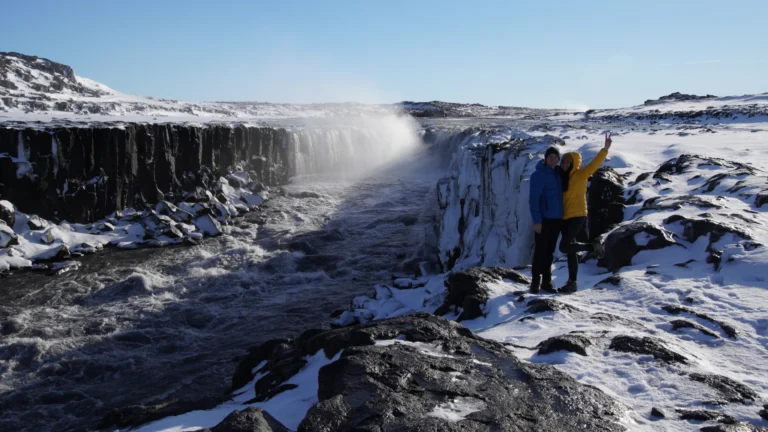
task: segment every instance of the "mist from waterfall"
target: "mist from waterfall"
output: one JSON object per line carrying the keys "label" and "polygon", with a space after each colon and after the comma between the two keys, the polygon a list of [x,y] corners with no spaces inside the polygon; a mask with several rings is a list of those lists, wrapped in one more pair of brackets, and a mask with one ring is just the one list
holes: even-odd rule
{"label": "mist from waterfall", "polygon": [[304,127],[294,129],[289,132],[290,139],[288,145],[292,147],[289,153],[295,156],[295,171],[298,176],[318,176],[353,180],[373,175],[385,169],[413,161],[424,149],[423,141],[419,133],[420,126],[414,119],[408,116],[392,114],[383,114],[379,116],[323,120],[320,124],[308,124]]}

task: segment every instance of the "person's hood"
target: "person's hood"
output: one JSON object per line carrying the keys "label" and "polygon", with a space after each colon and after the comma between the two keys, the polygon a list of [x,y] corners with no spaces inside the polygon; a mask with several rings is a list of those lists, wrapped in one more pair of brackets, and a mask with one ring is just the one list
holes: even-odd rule
{"label": "person's hood", "polygon": [[577,152],[568,152],[570,153],[566,153],[563,157],[569,156],[572,160],[572,171],[580,168],[582,161],[582,156]]}

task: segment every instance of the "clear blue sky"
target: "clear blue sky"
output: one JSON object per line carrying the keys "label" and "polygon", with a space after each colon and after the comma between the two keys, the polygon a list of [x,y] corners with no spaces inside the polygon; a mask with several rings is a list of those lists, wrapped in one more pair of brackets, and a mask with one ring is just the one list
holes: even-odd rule
{"label": "clear blue sky", "polygon": [[145,1],[71,0],[67,1],[1,0],[0,51],[18,51],[71,65],[78,75],[94,79],[126,93],[190,100],[238,100],[284,102],[334,102],[343,101],[380,102],[440,100],[538,107],[619,107],[632,105],[675,91],[724,95],[768,92],[768,1],[655,0],[491,1],[362,0],[354,1]]}

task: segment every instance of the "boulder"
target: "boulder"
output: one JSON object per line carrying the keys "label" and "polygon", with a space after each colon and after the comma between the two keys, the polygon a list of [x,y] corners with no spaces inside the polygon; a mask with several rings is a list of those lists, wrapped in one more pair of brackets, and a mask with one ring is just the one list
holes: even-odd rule
{"label": "boulder", "polygon": [[713,374],[692,373],[688,376],[691,380],[703,383],[716,390],[722,398],[730,402],[736,402],[745,403],[749,401],[755,401],[759,399],[759,395],[753,390],[745,385],[730,378],[724,376]]}
{"label": "boulder", "polygon": [[655,359],[670,363],[678,363],[687,364],[688,360],[683,356],[670,350],[664,346],[660,340],[650,337],[640,337],[621,335],[613,338],[609,346],[609,349],[620,352],[624,352],[633,353],[641,355],[652,355]]}
{"label": "boulder", "polygon": [[[605,255],[598,261],[598,265],[605,267],[611,271],[616,271],[622,267],[631,265],[633,257],[642,250],[653,250],[660,249],[671,246],[682,246],[674,239],[674,234],[654,224],[646,222],[631,222],[612,231],[606,238],[604,242]],[[645,233],[649,239],[639,245],[636,239],[636,235]]]}
{"label": "boulder", "polygon": [[622,222],[624,218],[624,210],[626,206],[626,201],[624,197],[624,180],[612,168],[606,167],[602,167],[591,178],[588,190],[588,220],[589,236],[590,240],[594,240],[614,227]]}
{"label": "boulder", "polygon": [[103,418],[99,426],[99,430],[108,429],[113,427],[122,428],[132,428],[147,423],[167,417],[178,415],[188,412],[198,410],[210,410],[226,400],[222,397],[193,400],[177,400],[172,402],[153,405],[134,405],[116,408],[109,411]]}
{"label": "boulder", "polygon": [[563,335],[552,337],[538,344],[538,354],[543,355],[562,350],[576,353],[587,357],[587,348],[592,345],[592,342],[585,336],[574,334],[566,334]]}
{"label": "boulder", "polygon": [[223,233],[221,224],[214,218],[210,215],[203,215],[196,218],[193,223],[197,228],[198,230],[206,235],[213,236],[217,236]]}
{"label": "boulder", "polygon": [[683,236],[686,240],[692,243],[702,236],[709,235],[710,245],[720,240],[725,234],[730,233],[740,237],[746,240],[751,240],[753,237],[743,229],[735,225],[710,219],[693,219],[678,215],[674,215],[664,220],[664,224],[680,223],[684,227]]}
{"label": "boulder", "polygon": [[36,215],[32,215],[27,222],[27,225],[30,230],[36,231],[43,230],[47,225],[46,221]]}
{"label": "boulder", "polygon": [[452,273],[447,277],[444,283],[448,291],[443,304],[435,311],[435,315],[444,315],[461,307],[462,311],[457,320],[471,320],[484,315],[483,307],[487,303],[489,296],[485,284],[489,282],[500,282],[504,279],[526,285],[530,284],[529,278],[513,270],[497,267],[482,268],[476,267],[465,271]]}
{"label": "boulder", "polygon": [[261,408],[251,407],[240,411],[235,411],[228,415],[221,423],[210,429],[204,429],[204,431],[215,432],[287,432],[290,430]]}
{"label": "boulder", "polygon": [[652,407],[651,414],[652,416],[658,418],[666,418],[666,416],[664,412],[662,410],[655,407],[653,409]]}
{"label": "boulder", "polygon": [[[325,350],[326,356],[343,349],[339,360],[320,369],[318,395],[319,403],[310,409],[297,430],[301,432],[383,430],[467,431],[508,430],[530,431],[625,430],[620,421],[623,408],[596,388],[582,385],[566,374],[549,365],[536,365],[521,361],[501,344],[479,338],[458,324],[436,316],[423,313],[379,321],[365,325],[334,330],[322,335],[324,343],[316,344],[309,340],[305,346]],[[466,408],[461,421],[453,421],[446,415],[456,404]],[[396,338],[403,342],[376,345],[376,340]]]}

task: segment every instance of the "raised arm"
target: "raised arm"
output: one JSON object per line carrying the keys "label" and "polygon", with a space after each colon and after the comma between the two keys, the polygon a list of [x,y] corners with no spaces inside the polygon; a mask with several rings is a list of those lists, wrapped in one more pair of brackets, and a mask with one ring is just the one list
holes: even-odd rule
{"label": "raised arm", "polygon": [[581,169],[587,177],[592,176],[599,168],[606,158],[609,150],[612,144],[610,133],[606,134],[604,148],[600,150],[593,160],[591,162]]}

